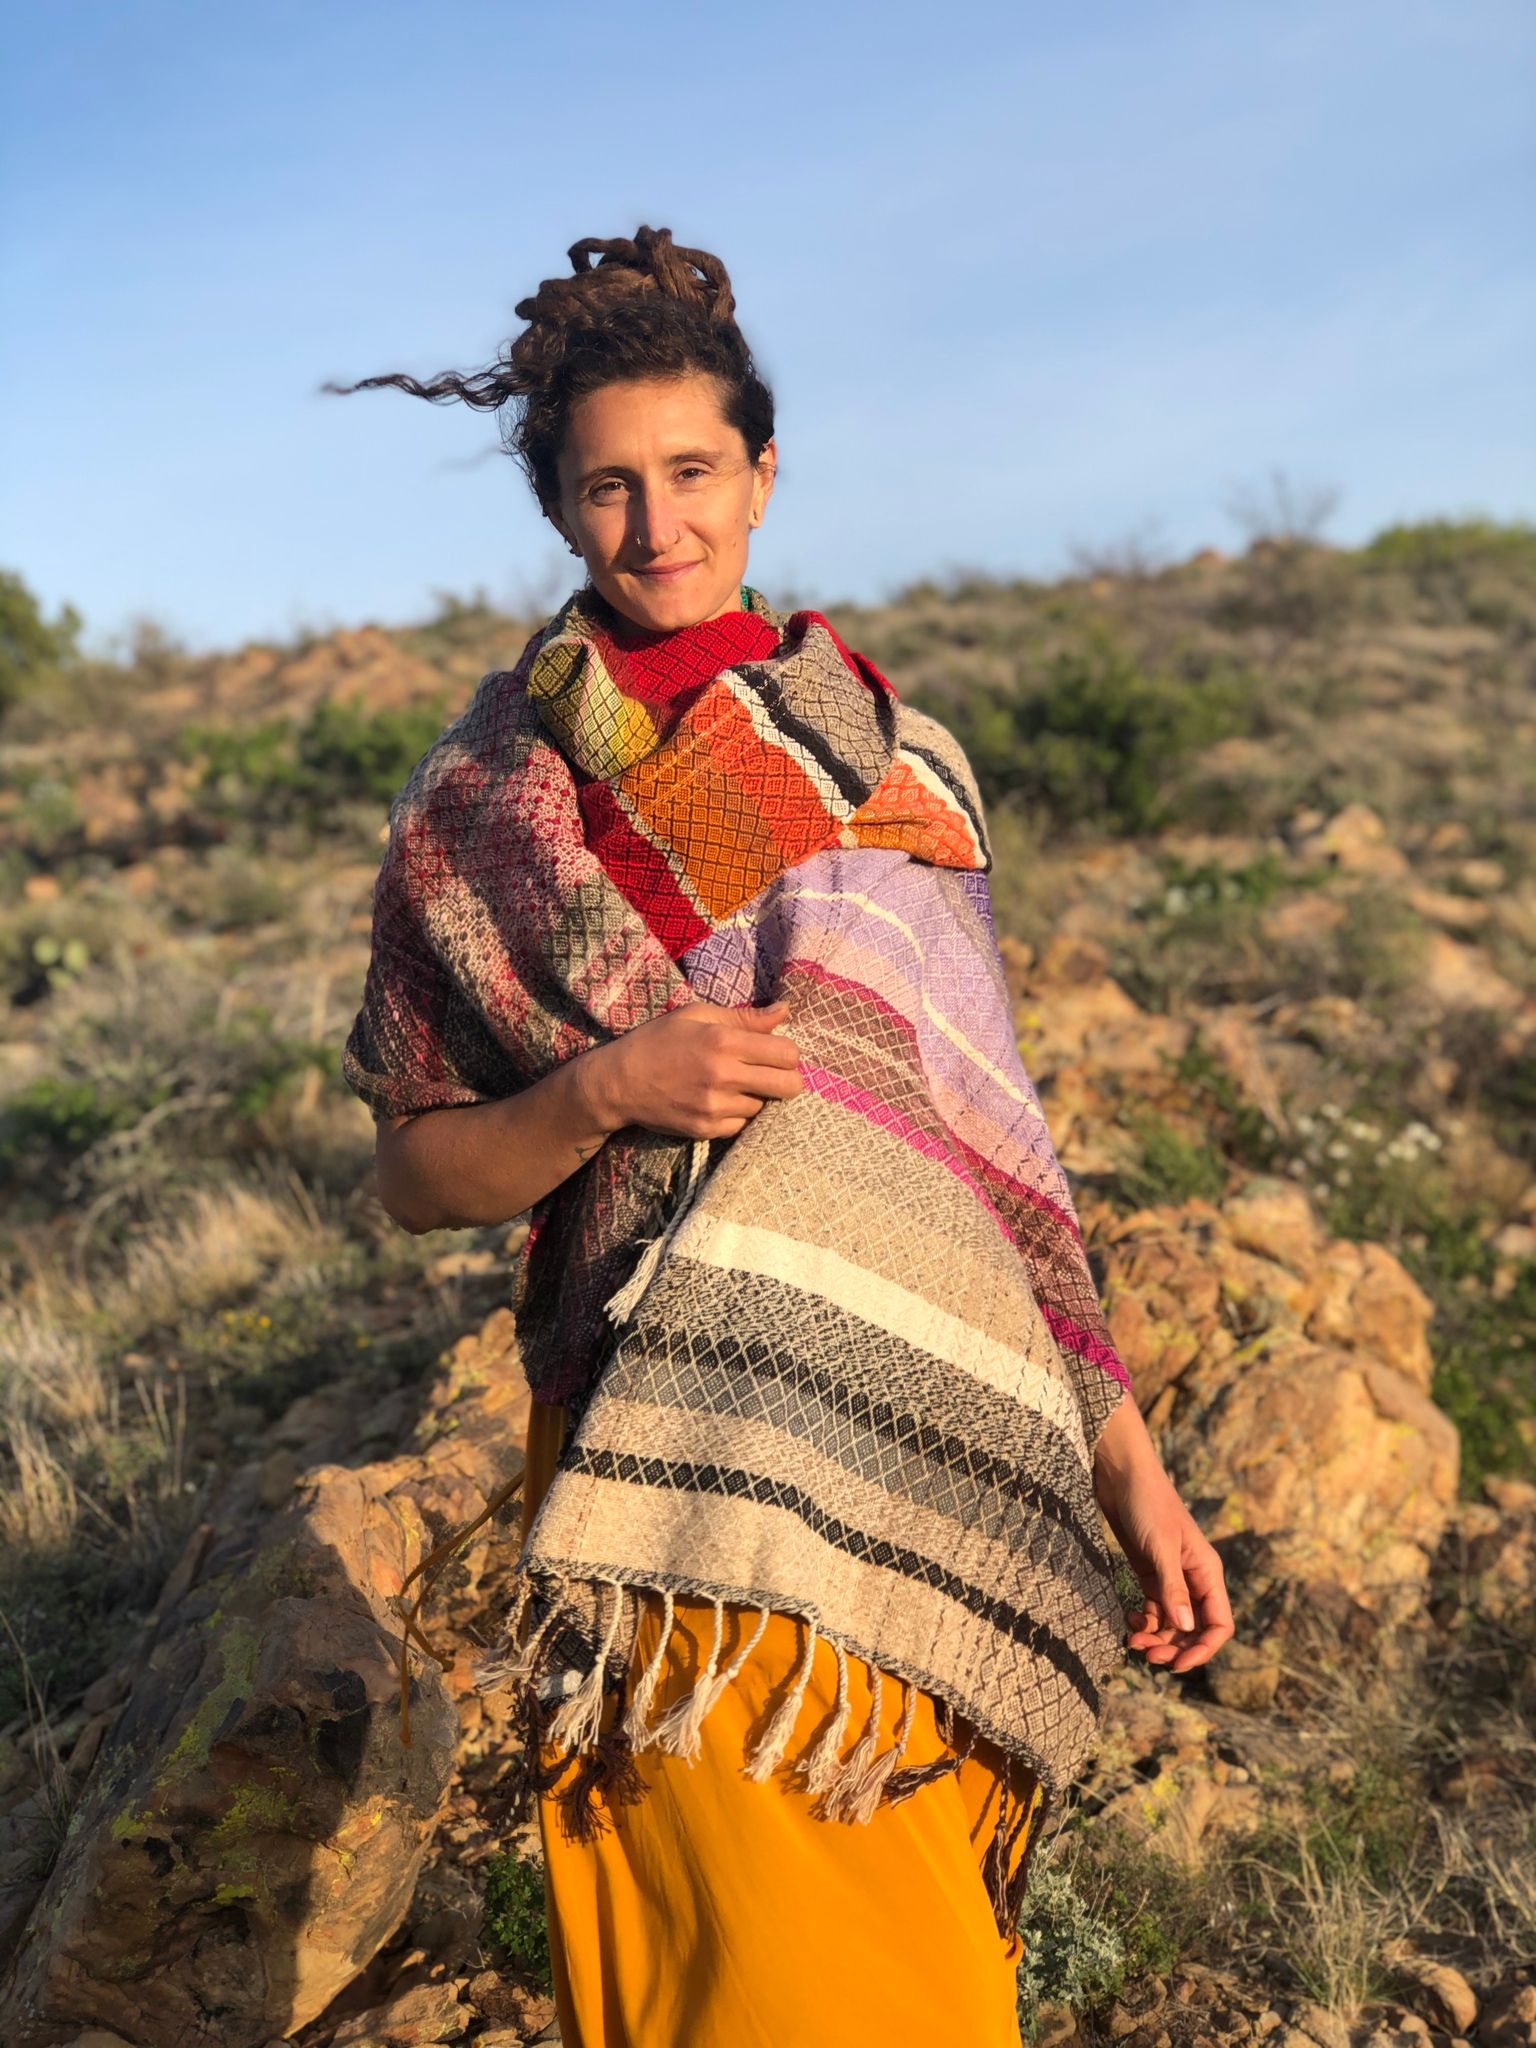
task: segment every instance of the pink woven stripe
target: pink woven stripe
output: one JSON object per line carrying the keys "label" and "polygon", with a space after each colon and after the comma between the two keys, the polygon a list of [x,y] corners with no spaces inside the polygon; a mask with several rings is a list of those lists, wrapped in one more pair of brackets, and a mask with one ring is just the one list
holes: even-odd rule
{"label": "pink woven stripe", "polygon": [[[1043,1190],[1032,1187],[970,1147],[961,1147],[975,1165],[984,1171],[990,1184],[1004,1188],[1024,1206],[1043,1213],[1074,1237],[1081,1237],[1076,1221]],[[870,1008],[879,1012],[899,1026],[917,1051],[920,1036],[908,1016],[865,983],[840,975],[816,961],[795,960],[789,971],[803,974],[829,988],[855,994]],[[1000,1129],[1007,1129],[1008,1117],[993,1117],[990,1121]],[[967,1175],[967,1185],[976,1186],[976,1181]]]}
{"label": "pink woven stripe", "polygon": [[1127,1387],[1131,1386],[1129,1372],[1113,1347],[1096,1338],[1065,1314],[1046,1303],[1041,1303],[1042,1315],[1061,1346],[1101,1367]]}
{"label": "pink woven stripe", "polygon": [[973,1193],[1011,1243],[1017,1243],[1004,1218],[981,1184],[966,1170],[952,1150],[893,1107],[826,1068],[802,1060],[800,1070],[810,1088],[822,1098],[850,1110],[923,1155],[943,1165]]}

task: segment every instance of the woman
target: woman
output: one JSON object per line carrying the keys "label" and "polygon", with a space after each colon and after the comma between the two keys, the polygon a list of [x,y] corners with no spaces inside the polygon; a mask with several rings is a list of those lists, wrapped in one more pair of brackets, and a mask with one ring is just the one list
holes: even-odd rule
{"label": "woman", "polygon": [[[772,401],[740,333],[720,261],[643,227],[633,239],[576,243],[572,270],[517,306],[527,329],[482,373],[364,381],[512,414],[510,444],[587,580],[507,673],[492,673],[400,792],[375,896],[374,950],[343,1073],[376,1114],[381,1199],[412,1232],[534,1217],[518,1280],[519,1332],[533,1391],[517,1604],[479,1682],[514,1686],[544,1845],[557,2002],[567,2048],[929,2039],[980,2048],[1017,2041],[1013,1986],[1027,1849],[1094,1739],[1103,1681],[1128,1646],[1179,1672],[1205,1661],[1233,1632],[1220,1563],[1162,1469],[1107,1333],[1068,1190],[1018,1055],[986,897],[986,824],[964,753],[812,612],[784,621],[742,579],[775,482]],[[1122,1618],[1095,1501],[1147,1597]]]}

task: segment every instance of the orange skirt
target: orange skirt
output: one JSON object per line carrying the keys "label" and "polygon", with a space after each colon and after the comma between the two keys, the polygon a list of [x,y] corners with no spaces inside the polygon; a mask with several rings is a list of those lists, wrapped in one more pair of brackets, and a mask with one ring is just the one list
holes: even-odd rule
{"label": "orange skirt", "polygon": [[[742,1774],[746,1751],[802,1659],[806,1625],[775,1612],[740,1672],[704,1718],[695,1762],[647,1747],[635,1759],[647,1793],[633,1803],[597,1804],[606,1826],[586,1843],[568,1838],[553,1792],[539,1798],[555,1998],[565,2048],[841,2048],[852,2039],[876,2048],[920,2041],[959,2048],[1019,2048],[1014,1979],[1023,1944],[1000,1934],[981,1868],[998,1816],[1006,1758],[982,1739],[955,1770],[861,1823],[817,1819],[788,1762],[761,1784]],[[714,1603],[678,1598],[652,1715],[689,1690],[713,1642]],[[533,1402],[523,1504],[524,1537],[553,1476],[564,1435],[565,1409]],[[832,1645],[819,1638],[788,1757],[792,1758],[834,1708],[838,1664]],[[955,1753],[937,1730],[933,1698],[918,1690],[904,1764],[924,1765]],[[1016,1871],[1039,1818],[1039,1786],[1015,1763],[1011,1782],[1030,1810],[1008,1863]],[[868,1667],[848,1656],[849,1731],[863,1731],[871,1702]],[[724,1668],[758,1611],[726,1605],[720,1658]],[[656,1647],[661,1616],[645,1602],[631,1668],[638,1674]],[[882,1687],[882,1746],[895,1740],[905,1687]]]}

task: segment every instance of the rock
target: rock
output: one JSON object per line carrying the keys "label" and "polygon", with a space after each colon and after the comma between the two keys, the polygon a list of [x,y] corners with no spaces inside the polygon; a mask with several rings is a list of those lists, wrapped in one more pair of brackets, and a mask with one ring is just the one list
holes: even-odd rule
{"label": "rock", "polygon": [[1479,2007],[1477,1997],[1463,1974],[1451,1966],[1435,1960],[1408,1953],[1394,1957],[1395,1968],[1418,1984],[1428,1995],[1435,2009],[1432,2016],[1447,2030],[1455,2034],[1466,2035],[1477,2021]]}
{"label": "rock", "polygon": [[1307,1275],[1322,1249],[1325,1237],[1308,1195],[1293,1182],[1279,1177],[1259,1175],[1251,1177],[1224,1205],[1221,1212],[1226,1235],[1238,1247],[1257,1254],[1298,1275]]}
{"label": "rock", "polygon": [[1281,1644],[1273,1638],[1254,1644],[1235,1639],[1226,1644],[1206,1667],[1208,1683],[1213,1696],[1220,1705],[1247,1712],[1263,1712],[1273,1705],[1277,1693],[1281,1669]]}
{"label": "rock", "polygon": [[1513,1014],[1523,1012],[1530,1000],[1522,990],[1495,969],[1483,949],[1462,943],[1439,930],[1431,930],[1418,980],[1425,993],[1440,1007],[1452,1010],[1485,1010]]}
{"label": "rock", "polygon": [[1108,973],[1108,955],[1102,943],[1088,936],[1058,931],[1024,978],[1024,989],[1016,1004],[1016,1022],[1028,1036],[1030,1074],[1036,1082],[1057,1076],[1064,1067],[1087,1065],[1091,1073],[1106,1064],[1117,1073],[1159,1071],[1161,1052],[1175,1056],[1186,1047],[1194,1029],[1189,1021],[1146,1013]]}
{"label": "rock", "polygon": [[285,1446],[280,1446],[272,1451],[261,1463],[259,1478],[259,1497],[263,1507],[275,1511],[287,1504],[300,1475],[299,1461],[293,1450]]}
{"label": "rock", "polygon": [[46,1796],[29,1769],[23,1786],[7,1798],[4,1811],[0,1813],[0,1954],[9,1953],[26,1922],[43,1887],[56,1845],[56,1825]]}
{"label": "rock", "polygon": [[1348,2025],[1339,2015],[1316,2003],[1304,2003],[1297,2008],[1293,2015],[1293,2024],[1321,2048],[1350,2048],[1350,2031]]}
{"label": "rock", "polygon": [[1536,1984],[1510,1979],[1492,1990],[1485,2002],[1479,2034],[1480,2048],[1536,2048]]}
{"label": "rock", "polygon": [[1257,1175],[1219,1209],[1201,1201],[1137,1213],[1107,1232],[1105,1312],[1141,1405],[1186,1499],[1202,1501],[1202,1526],[1212,1539],[1263,1540],[1267,1578],[1299,1587],[1318,1581],[1385,1618],[1404,1616],[1421,1604],[1430,1566],[1457,1499],[1459,1440],[1455,1428],[1427,1395],[1430,1364],[1424,1332],[1432,1304],[1385,1249],[1322,1239],[1304,1196],[1291,1185]]}
{"label": "rock", "polygon": [[1471,858],[1461,862],[1457,870],[1458,878],[1466,888],[1480,892],[1501,893],[1508,885],[1508,871],[1500,861],[1484,858]]}
{"label": "rock", "polygon": [[1063,2048],[1078,2037],[1078,2016],[1067,2006],[1043,2001],[1037,2008],[1035,2020],[1034,2048]]}
{"label": "rock", "polygon": [[1536,1509],[1536,1482],[1520,1479],[1505,1475],[1491,1474],[1485,1476],[1482,1483],[1485,1495],[1494,1506],[1511,1514],[1529,1513]]}
{"label": "rock", "polygon": [[255,2048],[307,2024],[351,1981],[402,1921],[455,1766],[459,1731],[455,1692],[469,1686],[467,1653],[440,1611],[457,1602],[468,1612],[497,1527],[484,1528],[451,1567],[426,1630],[461,1651],[446,1674],[430,1663],[412,1674],[410,1749],[400,1743],[397,1620],[389,1604],[407,1572],[446,1529],[468,1522],[519,1463],[530,1399],[503,1312],[443,1360],[412,1450],[381,1465],[313,1469],[279,1515],[263,1509],[258,1473],[226,1492],[218,1532],[199,1527],[147,1638],[129,1695],[100,1747],[63,1846],[0,1992],[0,2036],[9,2048],[49,2048],[68,2028],[105,2027],[138,2042],[204,2038],[203,2014],[218,2010],[220,2048]]}
{"label": "rock", "polygon": [[1427,1333],[1435,1305],[1390,1252],[1379,1244],[1334,1239],[1323,1248],[1311,1272],[1316,1291],[1313,1307],[1303,1323],[1307,1334],[1321,1341],[1367,1351],[1382,1360],[1427,1396],[1434,1371]]}
{"label": "rock", "polygon": [[1336,898],[1309,891],[1273,905],[1264,912],[1259,923],[1265,939],[1283,947],[1313,948],[1319,945],[1347,919],[1347,907]]}
{"label": "rock", "polygon": [[1492,1248],[1500,1258],[1521,1262],[1536,1259],[1536,1228],[1524,1223],[1512,1222],[1500,1227],[1491,1240]]}
{"label": "rock", "polygon": [[1407,858],[1388,840],[1383,819],[1367,805],[1357,802],[1342,807],[1320,829],[1303,838],[1297,850],[1307,859],[1325,859],[1344,873],[1390,880],[1405,880],[1412,872]]}
{"label": "rock", "polygon": [[459,2039],[474,2015],[461,2003],[454,1985],[429,1983],[412,1986],[396,1994],[387,2004],[343,2022],[332,2036],[331,2048],[436,2048],[439,2043]]}
{"label": "rock", "polygon": [[1494,1797],[1502,1797],[1507,1790],[1512,1773],[1512,1760],[1498,1752],[1479,1752],[1456,1759],[1443,1770],[1435,1781],[1435,1795],[1445,1803],[1457,1805],[1474,1805]]}
{"label": "rock", "polygon": [[1479,898],[1423,886],[1412,886],[1405,891],[1405,899],[1417,914],[1430,922],[1442,925],[1452,930],[1475,930],[1487,924],[1492,914],[1492,906]]}

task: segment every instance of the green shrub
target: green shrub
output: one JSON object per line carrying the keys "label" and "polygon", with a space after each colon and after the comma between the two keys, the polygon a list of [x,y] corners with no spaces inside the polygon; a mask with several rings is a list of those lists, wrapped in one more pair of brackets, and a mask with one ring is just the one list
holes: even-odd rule
{"label": "green shrub", "polygon": [[1091,826],[1118,835],[1155,830],[1175,817],[1177,773],[1197,750],[1220,738],[1251,729],[1252,682],[1239,671],[1218,667],[1196,680],[1141,668],[1127,649],[1107,633],[1096,632],[1050,658],[1038,675],[1022,670],[1013,692],[979,689],[944,703],[915,691],[913,700],[943,720],[965,748],[989,804],[1012,800],[1041,809],[1061,826]]}
{"label": "green shrub", "polygon": [[484,1898],[486,1930],[501,1947],[512,1966],[548,1993],[552,1983],[543,1871],[508,1851],[487,1859]]}
{"label": "green shrub", "polygon": [[[1211,1915],[1199,1880],[1153,1849],[1132,1841],[1120,1830],[1084,1849],[1080,1823],[1040,1843],[1018,1923],[1023,1950],[1016,1981],[1018,2017],[1026,2039],[1033,2040],[1042,2004],[1062,2005],[1078,2013],[1091,2011],[1120,1995],[1127,1985],[1150,1972],[1168,1974],[1184,1954],[1197,1951]],[[1060,1845],[1071,1840],[1077,1853],[1069,1855]]]}
{"label": "green shrub", "polygon": [[39,688],[76,658],[76,644],[83,621],[74,607],[65,604],[50,621],[21,577],[12,571],[0,570],[0,716]]}
{"label": "green shrub", "polygon": [[201,765],[201,798],[206,805],[233,815],[287,818],[303,815],[324,816],[342,806],[359,800],[386,806],[450,718],[445,698],[376,712],[365,707],[322,702],[302,720],[279,718],[243,728],[190,724],[177,736],[180,757]]}
{"label": "green shrub", "polygon": [[1361,552],[1363,561],[1371,566],[1402,571],[1421,584],[1464,575],[1469,567],[1490,565],[1536,574],[1536,526],[1523,522],[1498,523],[1484,519],[1441,520],[1395,525],[1383,530]]}
{"label": "green shrub", "polygon": [[107,1134],[127,1127],[172,1091],[165,1087],[150,1101],[142,1102],[119,1093],[102,1080],[90,1077],[49,1074],[39,1077],[0,1107],[0,1166],[11,1173],[47,1154],[59,1162],[74,1159]]}
{"label": "green shrub", "polygon": [[1163,1056],[1174,1076],[1189,1090],[1216,1151],[1250,1172],[1275,1172],[1284,1155],[1284,1144],[1278,1131],[1261,1109],[1245,1095],[1219,1057],[1197,1034],[1175,1060]]}
{"label": "green shrub", "polygon": [[1042,2004],[1061,2004],[1078,2013],[1114,1996],[1124,1984],[1127,1967],[1127,1947],[1118,1929],[1091,1910],[1065,1869],[1048,1867],[1033,1871],[1018,1929],[1025,1948],[1017,1973],[1017,2011],[1022,2031],[1032,2040]]}
{"label": "green shrub", "polygon": [[1122,1195],[1137,1208],[1181,1203],[1194,1197],[1218,1203],[1226,1184],[1226,1164],[1209,1140],[1188,1139],[1164,1119],[1154,1115],[1137,1115],[1130,1120],[1140,1151],[1133,1165],[1123,1168],[1117,1178]]}
{"label": "green shrub", "polygon": [[1345,900],[1346,915],[1337,932],[1338,973],[1335,985],[1340,992],[1362,1001],[1396,996],[1411,984],[1420,971],[1428,946],[1428,925],[1394,888],[1374,883],[1353,891]]}
{"label": "green shrub", "polygon": [[1520,1262],[1511,1288],[1500,1296],[1492,1288],[1498,1258],[1472,1218],[1442,1219],[1403,1249],[1404,1263],[1437,1304],[1430,1335],[1434,1366],[1431,1396],[1458,1427],[1461,1439],[1461,1493],[1464,1498],[1480,1498],[1483,1477],[1495,1473],[1536,1480],[1536,1354],[1531,1343],[1536,1327],[1536,1261]]}

